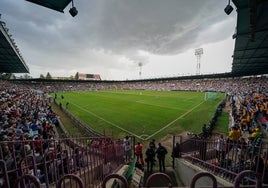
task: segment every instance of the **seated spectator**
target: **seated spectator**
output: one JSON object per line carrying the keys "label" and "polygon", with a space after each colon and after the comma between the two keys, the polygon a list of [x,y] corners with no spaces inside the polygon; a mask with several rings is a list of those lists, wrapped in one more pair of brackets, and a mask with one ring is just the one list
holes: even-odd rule
{"label": "seated spectator", "polygon": [[41,184],[45,183],[45,175],[40,169],[36,169],[36,173],[38,174],[35,175],[34,170],[35,169],[31,168],[24,163],[26,162],[22,162],[21,164],[21,168],[23,175],[29,174],[29,175],[37,176]]}
{"label": "seated spectator", "polygon": [[257,125],[256,128],[254,128],[249,138],[249,140],[253,140],[257,138],[263,138],[264,135],[261,129],[261,126],[259,125]]}
{"label": "seated spectator", "polygon": [[262,125],[264,128],[265,129],[268,131],[268,121],[266,117],[264,116],[263,115],[260,119],[260,121]]}

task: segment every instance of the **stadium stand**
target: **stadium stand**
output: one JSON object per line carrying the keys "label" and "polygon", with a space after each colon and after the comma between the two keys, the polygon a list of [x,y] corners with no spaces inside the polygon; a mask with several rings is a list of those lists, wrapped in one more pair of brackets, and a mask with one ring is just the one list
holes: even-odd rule
{"label": "stadium stand", "polygon": [[[88,142],[89,138],[84,138],[72,139],[64,137],[60,137],[57,133],[57,127],[60,127],[57,117],[50,105],[53,100],[46,92],[65,90],[88,89],[89,84],[91,89],[110,89],[110,84],[103,82],[83,82],[76,88],[74,83],[70,82],[46,82],[12,81],[2,81],[1,90],[1,155],[5,165],[8,179],[17,177],[18,175],[26,172],[25,167],[29,173],[38,177],[41,184],[48,186],[52,185],[65,175],[72,173],[79,174],[83,181],[89,171],[99,173],[100,181],[107,175],[117,169],[115,164],[123,164],[123,156],[115,159],[107,156],[104,151],[111,150],[109,153],[113,152],[115,146],[113,141],[101,135],[95,135],[91,133],[90,142]],[[162,90],[171,88],[169,82],[172,82],[172,89],[177,89],[174,85],[183,90],[201,90],[195,87],[197,82],[202,84],[202,91],[219,88],[219,90],[225,89],[228,93],[228,104],[232,107],[231,116],[233,119],[229,127],[236,124],[241,125],[241,118],[248,110],[242,110],[249,106],[249,102],[253,102],[249,112],[254,110],[255,114],[249,121],[249,129],[244,131],[246,137],[256,132],[252,129],[259,128],[265,131],[260,123],[259,117],[266,116],[267,96],[262,94],[268,87],[266,77],[256,78],[225,79],[216,79],[213,84],[205,79],[188,81],[183,89],[181,85],[187,81],[183,80],[177,80],[165,81],[165,87],[162,80],[144,82],[143,84],[153,86],[148,89]],[[256,154],[264,154],[268,146],[260,144],[264,138],[258,137],[251,142],[247,142],[246,149],[246,160],[242,163],[237,159],[241,155],[241,151],[232,149],[226,151],[226,156],[228,156],[228,161],[219,164],[214,153],[215,143],[214,139],[203,140],[204,136],[201,132],[198,137],[180,143],[181,156],[199,165],[207,170],[215,169],[223,178],[234,183],[235,174],[250,168]],[[226,104],[226,100],[218,106],[209,125],[206,130],[210,135],[217,120],[217,116],[221,113],[222,109]],[[116,87],[125,88],[127,86],[133,89],[142,85],[133,82],[119,82]],[[250,92],[238,89],[232,86],[240,84],[247,84]],[[242,148],[239,142],[236,143],[226,142],[227,148]],[[128,167],[126,173],[127,179],[131,178],[134,173],[133,168]],[[3,185],[13,185],[5,178],[3,178]],[[193,148],[194,144],[189,144],[193,142],[200,147]],[[263,178],[267,169],[263,167]],[[225,88],[216,86],[222,85],[225,82]],[[95,164],[92,166],[91,159],[95,160]],[[91,175],[91,180],[97,177],[95,175]],[[258,164],[254,170],[259,171]],[[253,91],[258,88],[258,93]],[[23,144],[17,144],[23,140]],[[104,144],[107,148],[102,148]],[[226,83],[230,83],[229,87]],[[262,92],[259,88],[263,88]],[[189,153],[193,153],[192,157]],[[266,155],[264,158],[267,161]]]}

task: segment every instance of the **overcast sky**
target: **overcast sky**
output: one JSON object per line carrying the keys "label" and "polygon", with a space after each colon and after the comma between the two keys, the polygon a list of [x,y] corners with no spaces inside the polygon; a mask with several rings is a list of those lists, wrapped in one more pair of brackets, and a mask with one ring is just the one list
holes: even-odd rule
{"label": "overcast sky", "polygon": [[74,4],[78,11],[78,15],[74,18],[69,14],[70,4],[64,9],[65,14],[22,0],[0,0],[0,11],[2,21],[5,21],[10,33],[18,46],[24,59],[30,70],[30,77],[39,78],[40,74],[46,75],[48,71],[54,77],[74,76],[76,72],[90,74],[100,74],[103,80],[118,80],[152,78],[196,74],[197,58],[194,53],[196,49],[203,48],[200,64],[200,74],[231,72],[234,43],[232,36],[235,30],[237,12],[233,11],[230,15],[226,15],[223,10],[227,4],[227,0],[97,0],[74,0]]}

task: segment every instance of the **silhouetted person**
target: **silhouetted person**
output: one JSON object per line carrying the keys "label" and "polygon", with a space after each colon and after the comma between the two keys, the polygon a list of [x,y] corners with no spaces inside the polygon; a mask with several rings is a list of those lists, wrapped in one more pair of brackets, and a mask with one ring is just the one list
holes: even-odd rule
{"label": "silhouetted person", "polygon": [[162,171],[165,172],[165,157],[168,152],[167,153],[167,149],[163,146],[162,145],[160,142],[158,145],[158,147],[156,151],[157,156],[159,163],[159,171],[162,172]]}
{"label": "silhouetted person", "polygon": [[147,172],[152,173],[155,160],[155,151],[153,147],[154,146],[148,146],[150,147],[146,150],[145,155],[146,153],[146,158],[145,160],[147,164]]}

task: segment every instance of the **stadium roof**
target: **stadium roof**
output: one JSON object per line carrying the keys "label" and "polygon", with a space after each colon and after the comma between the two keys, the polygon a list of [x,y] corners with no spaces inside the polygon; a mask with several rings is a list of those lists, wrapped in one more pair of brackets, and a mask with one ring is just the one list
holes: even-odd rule
{"label": "stadium roof", "polygon": [[[19,50],[11,36],[8,32],[8,30],[5,26],[5,23],[0,20],[0,69],[0,73],[29,73],[29,69],[23,59],[19,51]],[[61,12],[64,12],[65,7],[73,0],[25,0],[45,7]]]}
{"label": "stadium roof", "polygon": [[233,36],[236,40],[234,50],[232,68],[232,75],[249,75],[268,74],[268,10],[268,0],[231,0],[235,5],[237,9],[237,25],[236,32]]}
{"label": "stadium roof", "polygon": [[11,36],[8,32],[8,30],[5,26],[5,23],[0,20],[0,73],[29,73],[29,69],[20,54],[19,50]]}
{"label": "stadium roof", "polygon": [[65,7],[73,0],[25,0],[42,6],[61,12],[64,12]]}

